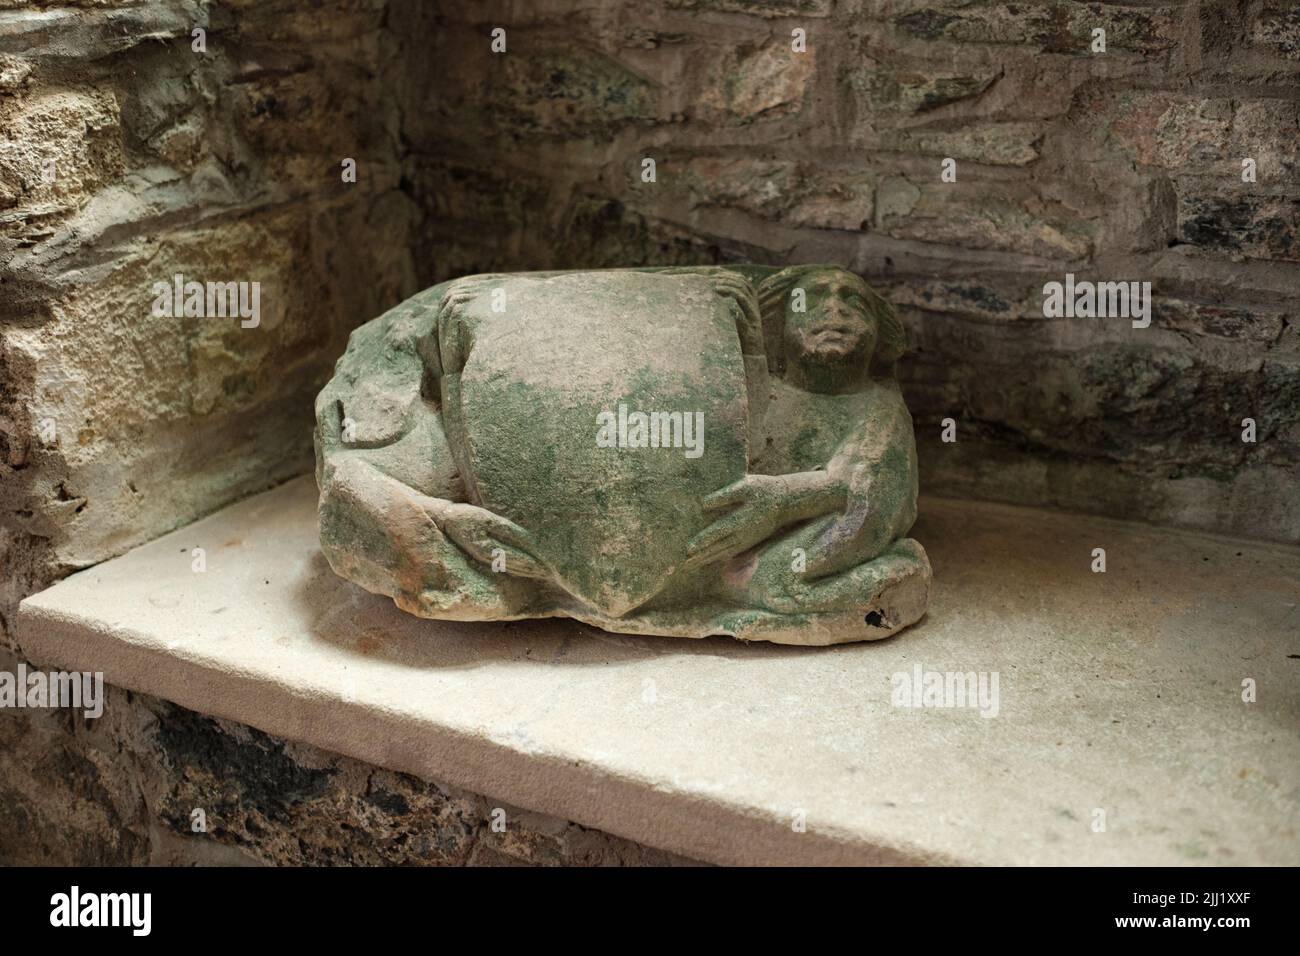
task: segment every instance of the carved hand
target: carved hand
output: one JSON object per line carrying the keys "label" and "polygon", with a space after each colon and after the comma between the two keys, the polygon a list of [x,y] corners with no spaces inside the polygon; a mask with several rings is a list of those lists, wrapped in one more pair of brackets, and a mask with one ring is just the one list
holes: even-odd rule
{"label": "carved hand", "polygon": [[553,575],[546,563],[537,556],[535,545],[529,532],[508,519],[482,508],[469,504],[445,502],[431,514],[440,529],[463,550],[478,561],[490,565],[504,558],[504,573],[518,577],[549,579]]}
{"label": "carved hand", "polygon": [[704,563],[739,553],[761,542],[786,525],[844,508],[845,488],[825,472],[816,471],[774,476],[751,474],[704,499],[703,506],[706,512],[735,505],[734,510],[716,520],[688,543],[688,555],[691,564]]}

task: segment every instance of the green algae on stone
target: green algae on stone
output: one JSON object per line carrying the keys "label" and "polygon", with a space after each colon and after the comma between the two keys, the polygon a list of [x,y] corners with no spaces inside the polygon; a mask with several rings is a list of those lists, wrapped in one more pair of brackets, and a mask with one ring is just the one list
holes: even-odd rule
{"label": "green algae on stone", "polygon": [[886,637],[922,617],[932,575],[924,549],[905,535],[916,517],[917,473],[911,420],[894,379],[894,364],[904,349],[903,331],[890,306],[855,275],[831,266],[767,267],[639,269],[473,276],[434,286],[357,330],[317,404],[316,444],[322,549],[335,571],[417,615],[471,621],[566,615],[612,631],[695,637],[717,634],[794,644],[830,644]]}

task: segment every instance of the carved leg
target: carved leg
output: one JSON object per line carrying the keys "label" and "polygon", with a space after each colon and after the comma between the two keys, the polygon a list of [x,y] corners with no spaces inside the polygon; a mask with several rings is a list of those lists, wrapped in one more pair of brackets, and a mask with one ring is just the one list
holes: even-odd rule
{"label": "carved leg", "polygon": [[757,637],[765,633],[807,633],[795,643],[825,644],[885,637],[919,619],[927,606],[932,577],[931,566],[923,547],[913,539],[903,538],[893,543],[881,555],[834,575],[808,580],[799,569],[808,558],[795,550],[806,537],[797,532],[736,558],[725,567],[722,586],[726,599],[746,610],[724,615],[724,622],[741,623]]}

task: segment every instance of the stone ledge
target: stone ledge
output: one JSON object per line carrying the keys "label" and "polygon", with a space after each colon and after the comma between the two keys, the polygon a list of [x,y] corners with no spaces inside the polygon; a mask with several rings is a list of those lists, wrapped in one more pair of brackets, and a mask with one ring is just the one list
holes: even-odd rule
{"label": "stone ledge", "polygon": [[[21,649],[35,664],[103,672],[108,682],[375,764],[448,783],[683,855],[723,863],[1294,864],[1300,861],[1300,659],[1300,549],[989,504],[924,499],[915,535],[932,554],[937,589],[927,619],[892,640],[822,649],[612,635],[566,620],[477,625],[418,620],[334,576],[318,551],[313,482],[303,477],[76,575],[23,602],[18,620]],[[891,705],[891,674],[923,670],[998,673],[999,713],[988,720],[972,709],[910,709]],[[1088,569],[1095,546],[1107,549],[1108,573]],[[1240,700],[1244,677],[1257,681],[1258,703]],[[206,549],[206,572],[190,570],[195,547]],[[1093,833],[1095,810],[1106,810],[1106,832]]]}

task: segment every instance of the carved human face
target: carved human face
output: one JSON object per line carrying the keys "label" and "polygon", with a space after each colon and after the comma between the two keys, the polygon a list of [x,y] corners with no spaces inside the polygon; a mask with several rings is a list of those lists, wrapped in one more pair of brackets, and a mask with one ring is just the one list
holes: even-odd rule
{"label": "carved human face", "polygon": [[866,363],[874,352],[876,341],[876,328],[860,286],[847,274],[827,271],[812,274],[796,284],[794,288],[803,290],[805,311],[796,311],[797,295],[793,294],[788,302],[784,334],[787,349],[793,354],[818,364],[838,365],[856,362]]}

